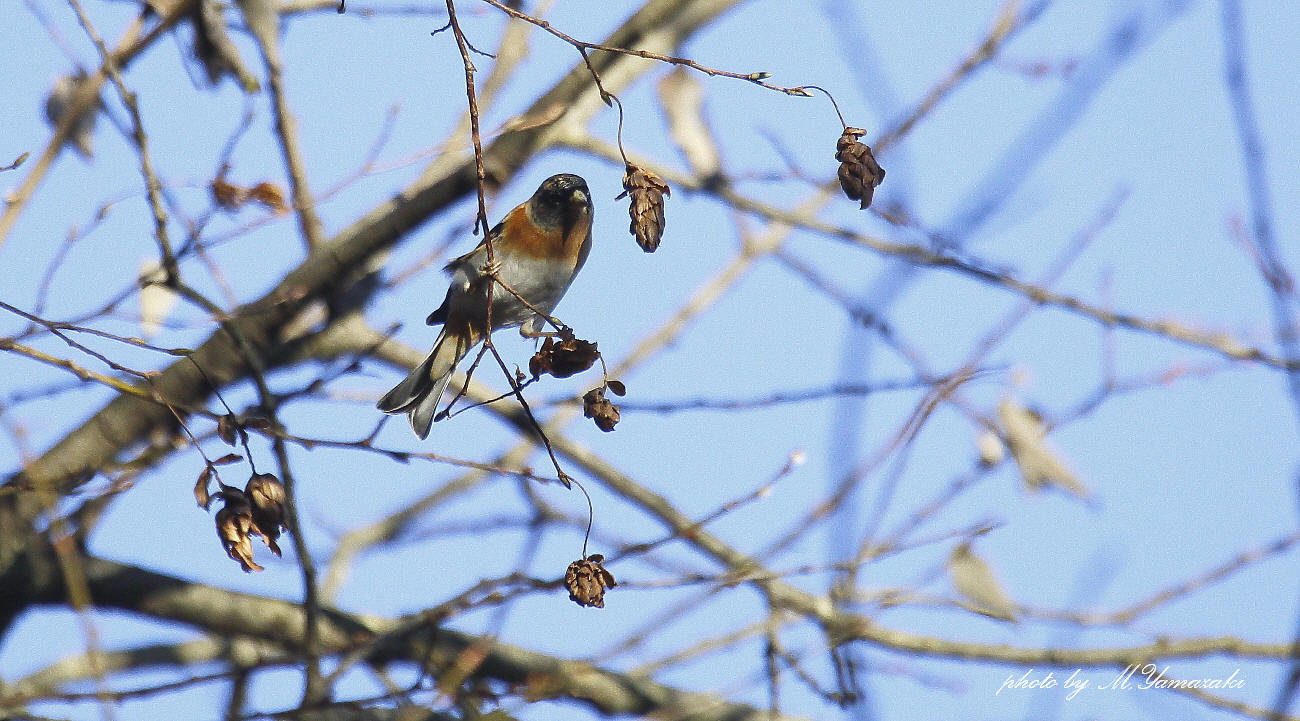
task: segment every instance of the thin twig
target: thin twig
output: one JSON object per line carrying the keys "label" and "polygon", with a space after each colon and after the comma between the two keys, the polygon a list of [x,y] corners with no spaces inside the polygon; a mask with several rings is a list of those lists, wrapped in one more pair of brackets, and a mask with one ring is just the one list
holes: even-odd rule
{"label": "thin twig", "polygon": [[[959,255],[952,251],[932,249],[921,245],[889,241],[863,234],[857,229],[821,220],[812,212],[786,209],[739,193],[730,187],[707,186],[698,179],[651,162],[637,159],[638,163],[673,183],[691,191],[715,195],[737,209],[773,221],[778,221],[887,256],[898,258],[922,267],[931,267],[958,273],[979,282],[1004,288],[1040,305],[1054,307],[1080,316],[1106,327],[1116,327],[1164,338],[1176,343],[1212,352],[1233,360],[1255,362],[1283,370],[1300,369],[1300,358],[1285,358],[1259,347],[1247,344],[1226,334],[1203,331],[1173,320],[1159,320],[1107,309],[1068,294],[1052,291],[1019,279],[1009,271],[995,267],[967,253]],[[615,160],[620,157],[616,147],[591,138],[574,135],[563,139],[567,145]]]}
{"label": "thin twig", "polygon": [[141,170],[145,181],[146,195],[153,218],[155,239],[158,243],[162,267],[166,275],[168,285],[176,282],[179,276],[179,269],[167,231],[168,216],[162,206],[161,184],[154,171],[149,151],[148,137],[144,130],[136,95],[126,87],[113,54],[107,49],[78,0],[68,0],[75,12],[82,27],[98,51],[103,68],[112,82],[131,120],[131,135],[137,147]]}
{"label": "thin twig", "polygon": [[[595,50],[637,57],[690,68],[711,76],[718,76],[744,80],[771,90],[794,96],[811,97],[802,87],[785,87],[765,82],[772,74],[765,72],[739,73],[706,66],[687,58],[671,56],[644,50],[624,48],[593,43],[578,40],[556,29],[548,22],[520,11],[496,0],[482,0],[488,4],[517,19],[533,24],[574,47],[587,58],[586,51]],[[588,62],[589,70],[592,65]]]}
{"label": "thin twig", "polygon": [[485,349],[491,353],[506,378],[532,426],[546,449],[559,479],[566,487],[570,487],[572,479],[562,468],[547,436],[523,395],[522,388],[510,372],[505,361],[492,343],[492,319],[493,291],[499,283],[528,308],[558,327],[558,322],[538,310],[528,301],[502,281],[499,275],[499,266],[494,253],[493,240],[487,218],[484,187],[486,179],[479,125],[479,116],[474,83],[475,67],[470,57],[470,48],[457,19],[454,0],[445,0],[449,18],[448,23],[454,35],[463,63],[474,153],[477,186],[478,214],[476,225],[484,234],[484,244],[486,252],[486,274],[495,281],[488,284],[486,291],[484,328],[482,341]]}
{"label": "thin twig", "polygon": [[283,78],[283,66],[279,42],[279,8],[270,0],[248,0],[240,3],[246,24],[257,42],[267,70],[269,91],[276,132],[289,178],[293,204],[308,252],[324,243],[323,225],[316,211],[315,202],[310,192],[295,119],[289,106]]}
{"label": "thin twig", "polygon": [[[100,89],[107,76],[107,70],[102,67],[96,72],[89,74],[79,86],[76,95],[72,98],[46,146],[18,188],[6,197],[3,209],[0,213],[0,246],[2,246],[21,213],[48,171],[79,119],[94,106],[98,99]],[[112,55],[113,62],[118,68],[122,68],[146,49],[158,38],[169,32],[173,25],[187,15],[191,2],[174,2],[158,15],[158,23],[145,34],[139,35],[146,17],[154,13],[153,7],[144,9],[127,28]]]}

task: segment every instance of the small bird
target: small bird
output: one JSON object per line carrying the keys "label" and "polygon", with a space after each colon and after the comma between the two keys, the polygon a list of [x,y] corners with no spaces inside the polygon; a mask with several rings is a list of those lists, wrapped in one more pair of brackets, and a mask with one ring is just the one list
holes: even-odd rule
{"label": "small bird", "polygon": [[[532,310],[499,283],[492,291],[491,330],[518,326],[523,337],[536,338],[555,334],[542,330],[549,316],[587,259],[592,243],[591,229],[594,210],[586,180],[574,174],[558,174],[546,179],[529,199],[508,212],[475,249],[445,265],[452,281],[442,304],[427,317],[427,324],[444,326],[427,358],[407,377],[378,401],[377,408],[387,414],[406,413],[417,437],[426,439],[440,400],[456,365],[482,340],[487,321],[488,286],[493,269],[503,283],[533,306]],[[487,243],[491,241],[495,268],[488,268]]]}
{"label": "small bird", "polygon": [[1077,498],[1095,510],[1098,506],[1089,489],[1066,464],[1058,451],[1051,447],[1047,438],[1047,427],[1038,413],[1026,407],[1012,397],[1007,397],[998,403],[997,414],[1007,446],[1020,470],[1024,487],[1032,491],[1047,487],[1056,487]]}
{"label": "small bird", "polygon": [[991,618],[1013,622],[1017,621],[1016,605],[1012,602],[1003,589],[988,564],[973,553],[970,542],[963,542],[955,547],[950,554],[947,565],[950,582],[956,591],[971,602],[972,609]]}
{"label": "small bird", "polygon": [[[84,71],[79,70],[74,74],[61,76],[55,80],[45,103],[45,117],[51,127],[57,126],[83,84],[88,79]],[[93,156],[92,138],[100,105],[98,99],[94,105],[77,118],[68,135],[64,145],[75,149],[84,160],[91,160]]]}

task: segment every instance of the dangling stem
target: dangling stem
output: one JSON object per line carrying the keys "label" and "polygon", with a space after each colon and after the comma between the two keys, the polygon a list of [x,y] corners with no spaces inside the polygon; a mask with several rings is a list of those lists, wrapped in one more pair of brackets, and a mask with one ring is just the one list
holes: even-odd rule
{"label": "dangling stem", "polygon": [[814,85],[806,85],[801,88],[819,91],[827,96],[830,100],[843,127],[848,127],[847,123],[846,123],[836,101],[831,93],[822,87]]}
{"label": "dangling stem", "polygon": [[582,492],[587,501],[589,513],[588,522],[584,538],[581,554],[581,558],[587,559],[587,547],[594,521],[594,507],[591,497],[581,483],[574,479],[572,481]]}

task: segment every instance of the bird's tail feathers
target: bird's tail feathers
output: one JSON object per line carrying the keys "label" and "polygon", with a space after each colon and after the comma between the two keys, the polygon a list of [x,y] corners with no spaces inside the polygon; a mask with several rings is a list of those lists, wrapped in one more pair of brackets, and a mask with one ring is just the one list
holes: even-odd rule
{"label": "bird's tail feathers", "polygon": [[458,336],[450,336],[445,332],[440,335],[428,357],[403,380],[381,398],[376,405],[379,410],[389,414],[407,413],[412,428],[419,438],[424,439],[428,434],[442,396],[458,363],[469,352],[470,344]]}

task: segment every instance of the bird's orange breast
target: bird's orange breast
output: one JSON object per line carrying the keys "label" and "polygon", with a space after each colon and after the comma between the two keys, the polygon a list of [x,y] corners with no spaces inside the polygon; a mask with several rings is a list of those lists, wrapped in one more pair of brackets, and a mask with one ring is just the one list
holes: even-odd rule
{"label": "bird's orange breast", "polygon": [[584,211],[566,235],[560,226],[544,229],[532,221],[528,216],[526,205],[521,205],[512,210],[503,220],[501,236],[510,245],[510,252],[516,252],[533,258],[576,261],[591,228],[591,215]]}

